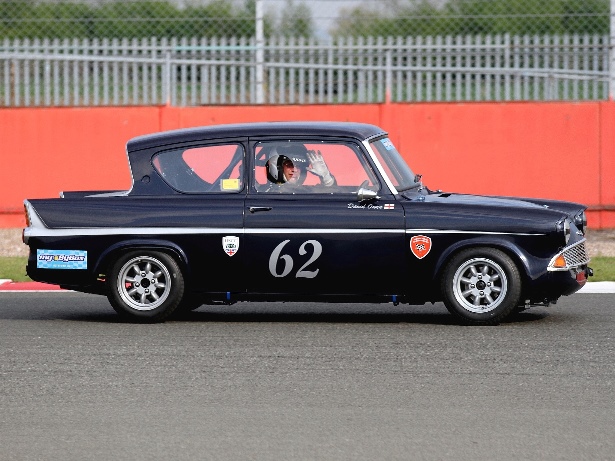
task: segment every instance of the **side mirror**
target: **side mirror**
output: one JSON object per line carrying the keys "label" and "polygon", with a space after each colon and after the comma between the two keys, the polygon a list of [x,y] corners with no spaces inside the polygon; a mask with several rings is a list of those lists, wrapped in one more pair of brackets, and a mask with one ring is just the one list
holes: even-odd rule
{"label": "side mirror", "polygon": [[372,200],[376,200],[380,198],[375,191],[361,187],[358,191],[357,194],[357,198],[360,203]]}

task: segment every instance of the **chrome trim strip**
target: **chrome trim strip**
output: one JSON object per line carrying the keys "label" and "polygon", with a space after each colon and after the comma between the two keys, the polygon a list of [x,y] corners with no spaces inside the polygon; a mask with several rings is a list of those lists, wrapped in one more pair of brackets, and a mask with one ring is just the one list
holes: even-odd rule
{"label": "chrome trim strip", "polygon": [[404,229],[324,229],[320,228],[316,229],[304,228],[282,228],[284,229],[276,228],[264,228],[260,229],[252,228],[245,228],[245,234],[264,234],[287,233],[297,233],[320,234],[379,234],[383,233],[390,234],[400,234],[404,233]]}
{"label": "chrome trim strip", "polygon": [[375,165],[390,191],[393,195],[397,195],[398,191],[397,190],[389,178],[374,152],[368,139],[362,142],[366,149],[372,161]]}
{"label": "chrome trim strip", "polygon": [[115,191],[117,192],[99,193],[95,193],[85,196],[88,197],[115,197],[128,196],[129,192],[130,191]]}
{"label": "chrome trim strip", "polygon": [[509,232],[482,231],[472,230],[455,230],[453,229],[449,230],[427,229],[407,229],[405,233],[414,234],[423,233],[434,234],[469,234],[492,235],[509,235],[530,236],[534,236],[547,235],[544,233],[531,233]]}
{"label": "chrome trim strip", "polygon": [[400,234],[404,233],[404,229],[348,229],[296,228],[263,228],[259,229],[243,228],[164,228],[160,227],[140,228],[67,228],[59,229],[37,228],[31,227],[26,229],[26,232],[29,237],[55,237],[78,236],[124,235],[174,235],[203,234],[280,234],[296,233],[319,234]]}
{"label": "chrome trim strip", "polygon": [[26,228],[24,233],[29,237],[51,237],[113,235],[170,235],[193,234],[281,234],[293,233],[314,234],[465,234],[488,235],[544,235],[523,233],[449,230],[425,229],[401,229],[383,228],[379,229],[309,228],[220,228],[188,227],[184,228],[170,227],[118,228],[114,227],[104,228],[64,228],[50,229],[45,226],[35,212],[31,216],[35,216],[30,227]]}

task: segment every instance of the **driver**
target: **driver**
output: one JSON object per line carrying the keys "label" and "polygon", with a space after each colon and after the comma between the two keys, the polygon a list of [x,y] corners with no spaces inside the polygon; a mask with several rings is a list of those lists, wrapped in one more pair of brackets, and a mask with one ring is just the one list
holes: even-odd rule
{"label": "driver", "polygon": [[268,181],[272,184],[280,186],[298,186],[302,185],[306,178],[308,172],[319,177],[321,185],[329,187],[336,184],[336,180],[330,172],[320,151],[308,150],[299,151],[295,146],[290,146],[290,148],[280,147],[272,149],[265,165]]}

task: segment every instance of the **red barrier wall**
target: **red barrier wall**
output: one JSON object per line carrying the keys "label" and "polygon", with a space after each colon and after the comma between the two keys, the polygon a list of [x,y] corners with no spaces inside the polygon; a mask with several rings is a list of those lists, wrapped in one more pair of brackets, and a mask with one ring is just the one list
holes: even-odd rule
{"label": "red barrier wall", "polygon": [[127,189],[131,186],[125,151],[125,143],[134,136],[168,129],[225,123],[278,120],[343,120],[373,123],[386,129],[415,172],[423,174],[425,184],[434,189],[472,193],[553,198],[580,202],[590,206],[589,225],[594,228],[615,228],[615,102],[585,102],[580,103],[456,103],[283,106],[227,106],[178,108],[172,107],[0,109],[0,227],[20,227],[24,225],[22,203],[25,198],[55,197],[63,190]]}

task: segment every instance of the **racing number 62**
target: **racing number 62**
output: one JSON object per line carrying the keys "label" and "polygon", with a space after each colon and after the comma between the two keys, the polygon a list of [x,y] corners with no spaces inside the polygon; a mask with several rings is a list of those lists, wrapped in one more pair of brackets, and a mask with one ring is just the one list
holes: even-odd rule
{"label": "racing number 62", "polygon": [[[287,254],[281,254],[283,248],[290,240],[287,239],[278,244],[272,253],[269,260],[269,269],[271,274],[275,277],[285,277],[291,272],[294,264],[292,257]],[[313,253],[306,263],[302,265],[295,275],[296,278],[314,278],[318,274],[319,270],[310,271],[305,269],[319,258],[322,252],[322,246],[317,240],[307,240],[299,247],[299,254],[302,256],[307,254],[306,247],[309,243],[312,247]],[[284,261],[284,266],[281,273],[277,273],[277,264],[280,259]]]}

